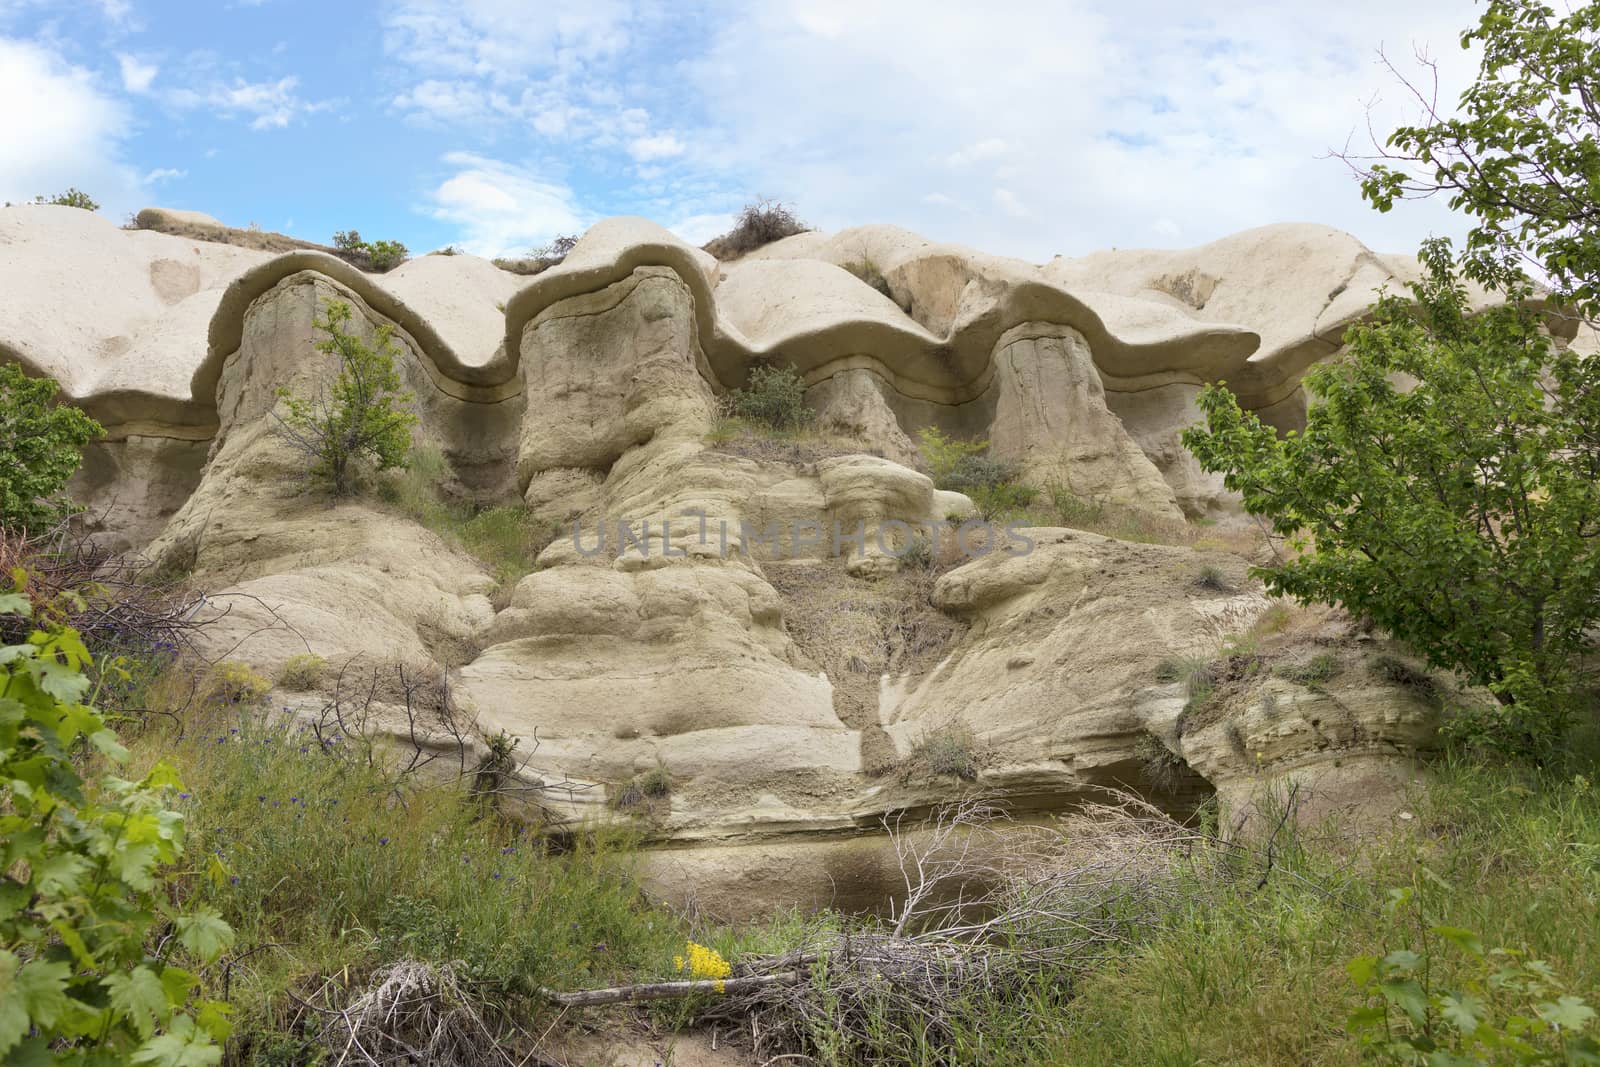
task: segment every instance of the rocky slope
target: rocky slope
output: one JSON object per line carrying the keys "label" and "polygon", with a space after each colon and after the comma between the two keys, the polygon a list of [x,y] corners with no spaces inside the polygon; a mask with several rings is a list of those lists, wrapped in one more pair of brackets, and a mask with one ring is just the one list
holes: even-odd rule
{"label": "rocky slope", "polygon": [[[596,224],[563,263],[530,280],[469,256],[423,256],[377,278],[317,250],[261,251],[149,231],[123,231],[87,211],[34,206],[0,210],[0,356],[50,376],[106,426],[75,486],[105,544],[149,553],[228,605],[205,640],[270,675],[303,652],[357,672],[404,664],[485,737],[515,738],[543,818],[642,818],[665,848],[649,859],[659,884],[731,910],[761,903],[838,900],[841,884],[867,894],[894,870],[870,831],[890,812],[921,809],[976,788],[1029,812],[1057,811],[1106,786],[1130,787],[1178,809],[1216,791],[1235,814],[1275,782],[1301,782],[1321,811],[1383,811],[1410,779],[1439,703],[1400,672],[1370,669],[1383,644],[1330,616],[1286,624],[1247,576],[1237,505],[1178,443],[1202,383],[1226,379],[1245,403],[1282,428],[1304,418],[1298,379],[1368,307],[1375,287],[1401,284],[1412,267],[1322,226],[1272,226],[1184,252],[1113,252],[1036,267],[878,226],[797,236],[723,263],[640,218]],[[542,551],[535,571],[507,590],[466,554],[368,493],[335,504],[305,485],[302,462],[274,430],[279,389],[315,390],[332,369],[312,347],[317,310],[332,298],[352,303],[361,330],[393,323],[423,445],[445,457],[440,492],[453,499],[526,505],[529,518],[579,526]],[[931,426],[962,438],[986,438],[1034,482],[1143,515],[1177,544],[1134,543],[1062,527],[1026,530],[1003,550],[921,571],[893,558],[909,527],[969,516],[972,504],[917,471],[916,431]],[[718,400],[763,362],[794,366],[839,448],[732,448],[715,440]],[[1264,641],[1206,699],[1172,664],[1217,660],[1231,634]],[[626,781],[662,768],[672,789],[631,816],[608,804]],[[316,716],[337,694],[273,693],[275,707]],[[646,536],[595,552],[596,530],[621,520]],[[972,757],[965,779],[927,758],[942,743]],[[400,698],[384,690],[371,703],[385,729],[403,721]],[[776,545],[753,536],[773,526],[819,532]],[[1312,652],[1335,657],[1311,673],[1299,668]]]}

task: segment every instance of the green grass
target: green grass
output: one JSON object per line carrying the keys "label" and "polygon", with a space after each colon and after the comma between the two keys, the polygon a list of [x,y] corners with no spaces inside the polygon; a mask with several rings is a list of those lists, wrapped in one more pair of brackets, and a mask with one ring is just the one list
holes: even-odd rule
{"label": "green grass", "polygon": [[[456,785],[401,782],[364,760],[359,741],[346,738],[325,747],[308,731],[263,725],[261,708],[238,708],[218,714],[212,724],[179,740],[170,729],[150,728],[132,742],[136,760],[151,762],[158,754],[175,765],[187,787],[178,805],[186,817],[191,869],[179,880],[179,893],[218,908],[237,931],[239,951],[252,954],[232,969],[229,987],[241,1035],[251,1035],[240,1052],[301,1041],[288,1020],[304,1017],[293,997],[305,998],[327,980],[348,991],[381,964],[402,958],[462,962],[475,993],[511,1012],[526,1029],[547,1011],[531,993],[540,985],[575,988],[670,973],[672,956],[694,932],[678,915],[647,903],[632,876],[628,838],[615,834],[579,835],[571,848],[557,853],[526,829],[498,818]],[[357,759],[339,757],[339,747],[356,748]]]}
{"label": "green grass", "polygon": [[418,446],[411,450],[408,467],[388,477],[379,487],[379,496],[409,517],[480,560],[505,590],[532,571],[538,554],[553,541],[558,532],[553,524],[536,520],[525,506],[518,504],[481,508],[442,499],[437,488],[449,480],[450,474],[444,455],[435,447]]}
{"label": "green grass", "polygon": [[[1114,957],[1042,974],[1000,997],[975,989],[947,1007],[956,1045],[940,1050],[919,1045],[920,1028],[886,1002],[848,1027],[820,1027],[805,1050],[817,1063],[1150,1064],[1354,1064],[1362,1060],[1344,1020],[1366,1002],[1344,970],[1351,957],[1424,946],[1419,929],[1437,923],[1473,930],[1489,945],[1520,949],[1551,963],[1568,992],[1600,1001],[1600,796],[1591,759],[1561,769],[1529,770],[1446,761],[1409,819],[1355,847],[1348,838],[1304,838],[1277,850],[1274,869],[1263,879],[1259,859],[1218,863],[1201,849],[1165,920],[1142,930]],[[571,848],[555,849],[450,784],[398,782],[352,738],[323,747],[307,732],[263,725],[261,708],[223,704],[205,729],[194,715],[182,739],[167,725],[152,726],[131,740],[137,764],[164,755],[186,781],[190,868],[177,882],[178,895],[218,907],[240,935],[228,991],[237,1011],[239,1062],[299,1062],[307,1051],[299,1002],[328,982],[350,991],[384,963],[403,958],[462,963],[473,994],[535,1033],[556,1019],[533,992],[540,985],[569,989],[668,977],[687,939],[713,947],[731,961],[800,944],[819,929],[841,929],[872,920],[786,912],[740,928],[700,925],[646,900],[632,874],[631,838],[617,833],[578,835]],[[642,1010],[655,1026],[672,1031],[691,1024],[695,1005],[665,1004]],[[1431,945],[1432,982],[1444,988],[1460,974],[1466,961]],[[1393,917],[1383,907],[1390,888],[1415,891],[1423,919]],[[932,770],[960,773],[926,743],[917,755]],[[965,767],[975,758],[969,738],[951,735],[949,749]],[[671,790],[663,777],[639,782],[640,793]],[[817,1003],[827,1005],[826,973],[817,980]]]}
{"label": "green grass", "polygon": [[[1383,907],[1388,889],[1411,887],[1421,903],[1424,921],[1473,930],[1487,946],[1521,949],[1552,964],[1567,989],[1594,1004],[1600,995],[1600,795],[1588,777],[1571,771],[1521,771],[1454,763],[1439,768],[1433,788],[1400,832],[1368,843],[1360,856],[1311,844],[1274,878],[1243,877],[1223,886],[1198,886],[1168,922],[1118,959],[1081,979],[1057,1038],[1032,1062],[1058,1064],[1351,1064],[1362,1062],[1358,1045],[1345,1031],[1346,1017],[1366,1003],[1343,968],[1355,956],[1424,947],[1414,921],[1388,916]],[[1429,957],[1434,985],[1446,988],[1467,969],[1467,959],[1435,946]]]}
{"label": "green grass", "polygon": [[1342,666],[1337,655],[1331,652],[1324,652],[1316,655],[1304,662],[1279,665],[1275,672],[1290,681],[1317,691],[1341,671]]}

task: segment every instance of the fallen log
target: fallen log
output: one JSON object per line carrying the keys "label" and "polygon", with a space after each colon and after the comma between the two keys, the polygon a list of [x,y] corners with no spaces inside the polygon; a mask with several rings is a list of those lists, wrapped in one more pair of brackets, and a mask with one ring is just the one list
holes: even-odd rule
{"label": "fallen log", "polygon": [[798,971],[774,974],[716,980],[668,981],[566,992],[540,988],[540,995],[559,1006],[578,1007],[655,1000],[681,999],[706,993],[735,994],[775,985],[792,985],[800,983],[801,975]]}

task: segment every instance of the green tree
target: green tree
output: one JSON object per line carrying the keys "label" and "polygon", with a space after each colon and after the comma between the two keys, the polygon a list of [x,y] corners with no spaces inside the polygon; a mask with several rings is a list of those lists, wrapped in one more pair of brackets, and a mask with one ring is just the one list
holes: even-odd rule
{"label": "green tree", "polygon": [[101,206],[87,194],[74,187],[70,187],[64,192],[48,197],[41,195],[35,197],[35,204],[41,204],[73,207],[96,212]]}
{"label": "green tree", "polygon": [[414,400],[410,393],[402,390],[394,359],[392,324],[379,327],[371,346],[347,330],[352,314],[349,303],[332,300],[314,325],[327,336],[315,345],[318,351],[336,358],[338,366],[331,389],[320,388],[314,398],[297,397],[286,389],[279,392],[288,414],[275,416],[286,439],[313,460],[312,473],[327,480],[335,496],[344,496],[352,487],[353,464],[369,460],[380,470],[406,467],[415,415],[404,408]]}
{"label": "green tree", "polygon": [[391,240],[367,241],[356,231],[336,231],[333,237],[334,246],[344,252],[364,254],[372,269],[379,272],[385,272],[405,261],[409,254],[407,247],[401,242]]}
{"label": "green tree", "polygon": [[[214,909],[176,909],[164,891],[162,871],[183,853],[184,816],[164,805],[165,794],[181,787],[171,769],[159,764],[137,783],[108,775],[92,795],[73,760],[73,750],[85,746],[104,759],[120,763],[127,755],[89,697],[89,652],[71,628],[36,629],[24,644],[0,647],[0,1059],[7,1063],[148,1064],[181,1067],[218,1063],[229,1028],[226,1004],[196,998],[199,977],[173,961],[180,950],[202,963],[212,963],[232,944],[233,932]],[[0,594],[0,615],[31,618],[33,605],[18,592]],[[153,939],[158,922],[172,936]]]}
{"label": "green tree", "polygon": [[1483,46],[1479,76],[1461,98],[1459,115],[1443,116],[1434,102],[1427,105],[1424,124],[1397,128],[1381,149],[1385,160],[1363,168],[1362,194],[1384,212],[1398,200],[1445,194],[1451,205],[1477,221],[1466,243],[1468,277],[1491,283],[1509,267],[1531,264],[1543,272],[1561,297],[1590,321],[1600,318],[1600,3],[1572,4],[1563,16],[1537,0],[1491,0],[1476,27],[1462,34],[1462,47]]}
{"label": "green tree", "polygon": [[365,249],[374,271],[385,272],[405,261],[409,253],[407,247],[399,241],[381,240],[367,244]]}
{"label": "green tree", "polygon": [[74,406],[53,403],[59,390],[56,382],[48,378],[29,378],[16,363],[0,366],[0,528],[26,531],[46,528],[77,509],[61,495],[63,489],[80,464],[82,447],[105,431],[99,424]]}
{"label": "green tree", "polygon": [[1519,289],[1506,304],[1473,314],[1453,268],[1449,242],[1437,239],[1424,245],[1425,281],[1412,287],[1413,301],[1385,294],[1370,321],[1348,332],[1346,357],[1314,368],[1304,379],[1311,400],[1305,431],[1280,438],[1218,384],[1204,389],[1198,398],[1209,424],[1184,431],[1183,441],[1207,470],[1221,473],[1251,514],[1268,517],[1275,531],[1309,552],[1256,571],[1274,593],[1341,604],[1407,640],[1432,663],[1488,687],[1504,706],[1492,729],[1500,743],[1527,751],[1552,742],[1570,720],[1579,665],[1600,609],[1600,366],[1552,345]]}

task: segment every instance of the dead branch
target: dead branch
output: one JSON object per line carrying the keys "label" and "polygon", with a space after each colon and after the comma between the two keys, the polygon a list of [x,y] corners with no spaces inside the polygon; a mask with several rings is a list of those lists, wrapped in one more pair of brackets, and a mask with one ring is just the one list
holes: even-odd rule
{"label": "dead branch", "polygon": [[541,988],[540,995],[554,1004],[577,1007],[687,998],[709,994],[738,995],[778,984],[795,985],[802,981],[803,975],[799,970],[785,973],[769,974],[721,980],[673,981],[635,984],[570,992],[562,992]]}

